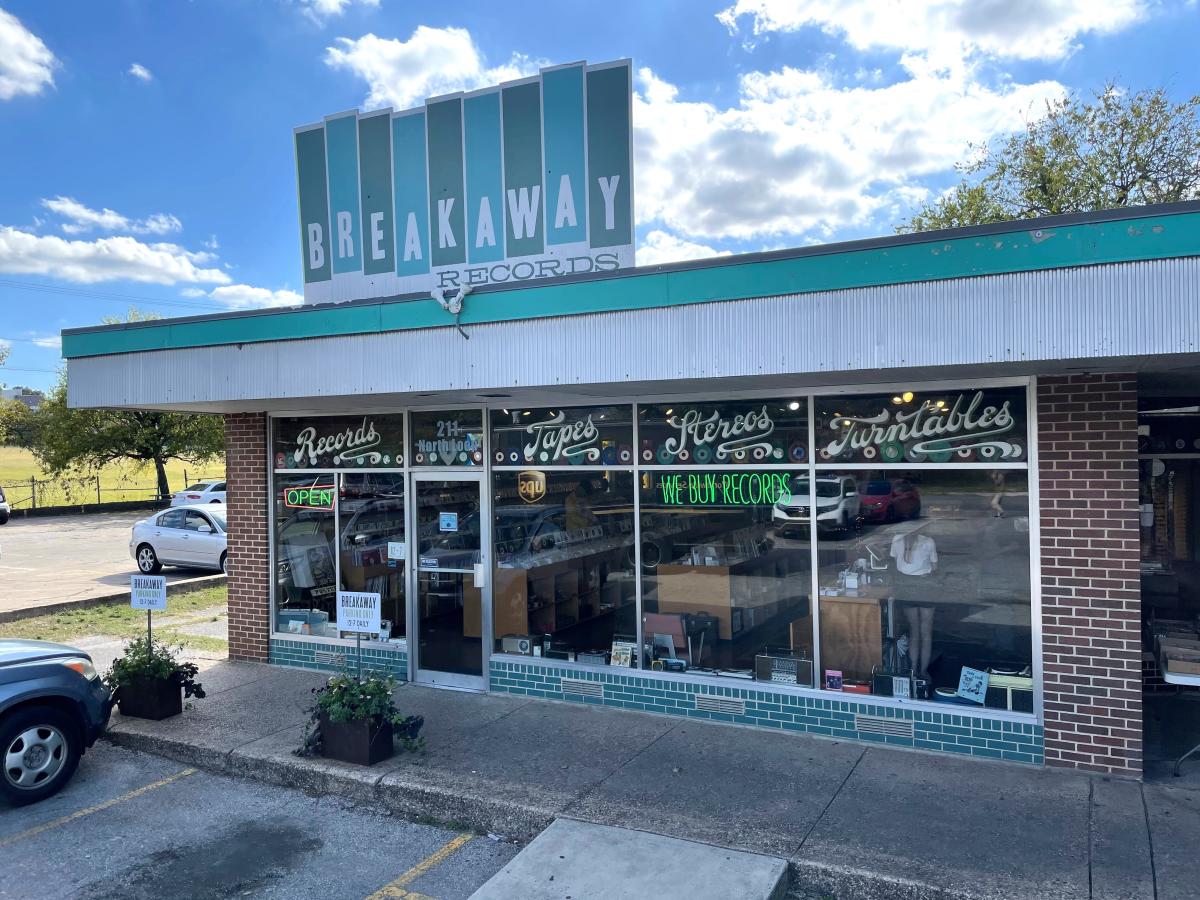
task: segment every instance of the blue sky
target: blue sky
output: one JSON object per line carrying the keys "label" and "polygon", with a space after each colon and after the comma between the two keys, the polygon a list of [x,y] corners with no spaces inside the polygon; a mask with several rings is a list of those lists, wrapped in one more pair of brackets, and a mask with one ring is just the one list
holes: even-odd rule
{"label": "blue sky", "polygon": [[633,57],[635,69],[635,198],[639,264],[887,234],[917,204],[954,184],[953,165],[972,145],[1007,133],[1064,91],[1093,91],[1110,78],[1131,88],[1164,86],[1178,100],[1200,93],[1200,6],[1193,0],[903,0],[662,0],[542,3],[414,3],[397,0],[77,0],[0,0],[0,338],[12,347],[0,383],[48,387],[56,377],[59,329],[96,323],[133,305],[168,316],[296,302],[301,283],[291,129],[342,109],[419,105],[426,96],[491,84],[559,62]]}

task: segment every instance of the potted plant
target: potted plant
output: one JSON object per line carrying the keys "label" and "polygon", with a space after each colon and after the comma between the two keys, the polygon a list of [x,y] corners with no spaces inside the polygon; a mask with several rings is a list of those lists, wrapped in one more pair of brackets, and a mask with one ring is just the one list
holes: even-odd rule
{"label": "potted plant", "polygon": [[396,682],[393,677],[370,673],[360,678],[344,672],[331,677],[323,687],[314,689],[315,703],[310,712],[309,727],[301,753],[317,754],[342,761],[363,765],[372,765],[393,756],[395,738],[399,739],[404,750],[414,751],[424,747],[419,733],[424,721],[422,716],[403,716],[396,707],[393,698]]}
{"label": "potted plant", "polygon": [[177,661],[176,654],[182,649],[182,645],[170,646],[160,641],[151,641],[146,637],[139,637],[126,644],[124,654],[115,660],[103,680],[111,690],[122,715],[157,720],[182,713],[183,697],[203,698],[205,693],[200,683],[195,680],[199,668],[194,663]]}

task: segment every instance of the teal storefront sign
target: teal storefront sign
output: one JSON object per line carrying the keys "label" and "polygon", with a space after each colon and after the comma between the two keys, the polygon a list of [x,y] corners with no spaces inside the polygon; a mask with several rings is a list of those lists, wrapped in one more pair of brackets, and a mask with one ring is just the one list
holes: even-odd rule
{"label": "teal storefront sign", "polygon": [[543,69],[538,75],[478,91],[429,99],[423,107],[399,112],[341,113],[295,131],[302,263],[306,303],[382,297],[621,269],[634,266],[632,191],[631,60],[591,65],[581,62]]}

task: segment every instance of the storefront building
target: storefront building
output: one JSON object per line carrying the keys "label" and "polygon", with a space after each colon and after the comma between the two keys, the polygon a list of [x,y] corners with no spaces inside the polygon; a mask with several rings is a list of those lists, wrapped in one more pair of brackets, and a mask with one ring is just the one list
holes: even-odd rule
{"label": "storefront building", "polygon": [[[1182,205],[973,229],[482,289],[467,300],[460,331],[430,298],[396,298],[65,331],[72,404],[221,412],[227,421],[231,656],[334,671],[347,664],[355,642],[338,628],[333,604],[337,589],[380,593],[385,627],[363,645],[367,664],[422,683],[608,705],[943,752],[1134,774],[1141,766],[1143,504],[1139,491],[1139,390],[1182,396],[1195,384],[1195,322],[1200,320],[1200,205]],[[1173,493],[1157,517],[1191,515]]]}

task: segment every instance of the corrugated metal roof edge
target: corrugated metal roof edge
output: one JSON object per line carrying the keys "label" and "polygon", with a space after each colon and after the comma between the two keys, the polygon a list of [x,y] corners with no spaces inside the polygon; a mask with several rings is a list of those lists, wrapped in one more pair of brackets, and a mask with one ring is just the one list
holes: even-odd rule
{"label": "corrugated metal roof edge", "polygon": [[[464,324],[568,315],[906,283],[1200,255],[1200,200],[1015,221],[751,254],[744,254],[514,284],[476,287],[461,316]],[[63,330],[63,357],[70,358],[194,346],[294,339],[316,336],[451,326],[450,318],[426,293],[275,309],[238,311]],[[1108,225],[1185,216],[1187,229],[1168,228],[1162,223],[1113,231]],[[1016,242],[980,240],[1001,236],[1020,236]]]}

